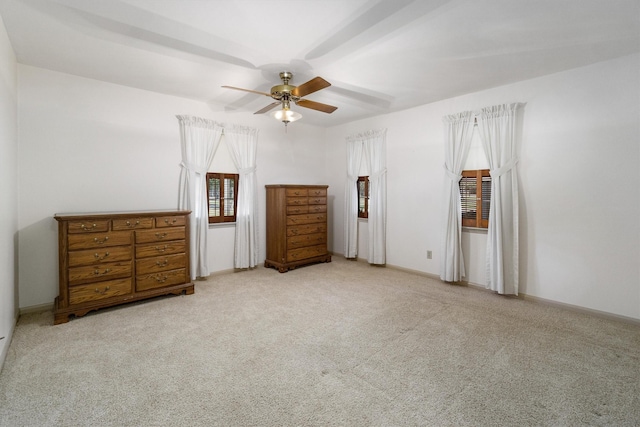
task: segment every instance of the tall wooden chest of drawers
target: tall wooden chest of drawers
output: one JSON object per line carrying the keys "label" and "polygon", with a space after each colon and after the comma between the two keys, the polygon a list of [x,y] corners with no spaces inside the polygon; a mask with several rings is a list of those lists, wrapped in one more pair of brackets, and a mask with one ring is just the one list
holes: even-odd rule
{"label": "tall wooden chest of drawers", "polygon": [[285,272],[298,266],[318,262],[330,262],[331,258],[327,249],[327,185],[266,185],[266,254],[265,267],[275,267],[281,272]]}
{"label": "tall wooden chest of drawers", "polygon": [[189,211],[138,211],[130,212],[84,214],[57,214],[53,217],[58,221],[59,295],[54,302],[54,324],[66,323],[71,315],[82,316],[92,310],[167,294],[194,294],[194,286],[190,278],[189,237]]}

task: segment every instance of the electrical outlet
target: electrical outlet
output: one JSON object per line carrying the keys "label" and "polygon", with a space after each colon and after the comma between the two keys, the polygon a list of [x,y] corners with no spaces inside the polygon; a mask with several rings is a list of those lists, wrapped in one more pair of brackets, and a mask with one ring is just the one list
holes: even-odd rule
{"label": "electrical outlet", "polygon": [[427,259],[432,259],[432,252],[433,251],[429,250],[427,252]]}

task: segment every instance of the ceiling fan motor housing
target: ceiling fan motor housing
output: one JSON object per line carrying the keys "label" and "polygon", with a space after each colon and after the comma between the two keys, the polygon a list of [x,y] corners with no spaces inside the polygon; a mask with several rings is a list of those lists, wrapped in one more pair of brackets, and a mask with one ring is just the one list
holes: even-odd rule
{"label": "ceiling fan motor housing", "polygon": [[293,77],[293,73],[285,71],[279,74],[283,84],[274,86],[271,89],[271,95],[273,99],[280,100],[284,99],[286,100],[290,99],[296,101],[300,98],[292,95],[292,91],[297,87],[288,84]]}

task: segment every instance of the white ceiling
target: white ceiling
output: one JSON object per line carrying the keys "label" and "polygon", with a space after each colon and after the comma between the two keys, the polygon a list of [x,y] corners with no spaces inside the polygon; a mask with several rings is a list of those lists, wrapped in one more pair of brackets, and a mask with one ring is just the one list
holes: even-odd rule
{"label": "white ceiling", "polygon": [[294,107],[303,114],[303,121],[320,126],[335,125],[610,59],[640,51],[640,0],[187,0],[0,0],[0,11],[19,63],[158,92],[206,101],[214,111],[256,111],[273,101],[269,97],[220,88],[225,84],[269,93],[270,86],[280,83],[278,72],[286,70],[294,73],[293,85],[299,85],[318,75],[332,83],[331,87],[309,95],[306,99],[338,106],[332,114]]}

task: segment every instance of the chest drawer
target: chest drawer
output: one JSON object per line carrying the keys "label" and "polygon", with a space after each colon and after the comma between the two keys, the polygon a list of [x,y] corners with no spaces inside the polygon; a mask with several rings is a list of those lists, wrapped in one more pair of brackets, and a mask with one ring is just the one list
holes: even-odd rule
{"label": "chest drawer", "polygon": [[310,246],[326,243],[326,233],[316,233],[312,234],[308,234],[292,236],[287,239],[287,249],[293,249]]}
{"label": "chest drawer", "polygon": [[71,304],[77,304],[108,298],[115,296],[128,294],[132,292],[132,278],[127,278],[125,279],[114,280],[79,286],[74,286],[69,289],[69,298]]}
{"label": "chest drawer", "polygon": [[163,217],[159,217],[155,219],[156,227],[169,227],[186,226],[186,217],[182,216],[165,216]]}
{"label": "chest drawer", "polygon": [[119,246],[107,248],[102,248],[86,250],[72,251],[69,252],[68,257],[69,267],[73,267],[85,265],[92,265],[118,261],[126,261],[132,259],[132,246]]}
{"label": "chest drawer", "polygon": [[132,242],[132,233],[128,231],[119,231],[115,232],[99,233],[75,234],[68,234],[68,250],[87,249],[91,249],[114,246],[130,245]]}
{"label": "chest drawer", "polygon": [[285,193],[287,197],[304,197],[308,196],[308,190],[305,188],[287,188]]}
{"label": "chest drawer", "polygon": [[293,262],[313,257],[327,254],[327,250],[326,245],[315,245],[317,246],[304,247],[304,248],[289,250],[287,253],[287,262]]}
{"label": "chest drawer", "polygon": [[155,256],[176,254],[180,253],[184,253],[186,249],[185,245],[185,241],[169,241],[169,242],[157,244],[153,244],[137,245],[135,250],[136,258],[146,258]]}
{"label": "chest drawer", "polygon": [[306,197],[287,197],[287,206],[304,206],[308,204],[308,198]]}
{"label": "chest drawer", "polygon": [[311,213],[320,213],[327,212],[327,206],[325,205],[309,205],[308,208],[308,212]]}
{"label": "chest drawer", "polygon": [[308,194],[311,197],[325,197],[326,199],[327,192],[326,188],[311,188],[313,189],[309,189]]}
{"label": "chest drawer", "polygon": [[308,202],[309,205],[326,205],[326,197],[309,197]]}
{"label": "chest drawer", "polygon": [[326,222],[327,217],[325,213],[317,213],[315,214],[311,214],[293,215],[287,216],[286,221],[286,225],[300,225],[313,223]]}
{"label": "chest drawer", "polygon": [[120,230],[143,229],[148,229],[153,227],[153,218],[127,218],[123,219],[114,219],[112,222],[112,230]]}
{"label": "chest drawer", "polygon": [[299,226],[287,227],[286,234],[289,237],[298,235],[302,235],[316,233],[326,233],[327,229],[326,224],[318,223],[317,224],[301,225]]}
{"label": "chest drawer", "polygon": [[68,281],[70,286],[86,283],[101,281],[129,276],[132,274],[132,261],[122,261],[124,262],[107,263],[96,265],[69,268],[68,277]]}
{"label": "chest drawer", "polygon": [[74,221],[69,221],[68,226],[68,233],[74,234],[75,233],[100,232],[105,232],[109,230],[109,220],[96,220],[86,219],[88,220]]}
{"label": "chest drawer", "polygon": [[186,254],[177,254],[175,255],[170,255],[136,260],[136,275],[140,275],[162,271],[178,269],[186,267]]}
{"label": "chest drawer", "polygon": [[137,276],[136,281],[136,290],[140,291],[173,285],[183,283],[189,279],[186,275],[186,271],[183,267],[183,269],[174,270],[142,275]]}
{"label": "chest drawer", "polygon": [[167,227],[160,230],[156,229],[136,231],[135,236],[136,243],[151,243],[168,241],[175,240],[185,240],[185,226],[182,227]]}
{"label": "chest drawer", "polygon": [[293,206],[288,206],[286,207],[286,211],[287,215],[301,214],[308,213],[309,211],[309,206],[305,205],[303,206],[299,206],[291,205]]}

